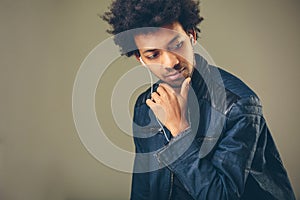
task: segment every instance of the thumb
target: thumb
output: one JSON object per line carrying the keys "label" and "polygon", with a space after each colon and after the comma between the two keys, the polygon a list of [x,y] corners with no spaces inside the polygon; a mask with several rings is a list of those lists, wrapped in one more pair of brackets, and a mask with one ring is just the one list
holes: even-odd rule
{"label": "thumb", "polygon": [[190,83],[191,79],[190,77],[189,77],[185,79],[181,87],[181,93],[180,91],[181,96],[185,99],[187,99],[189,88]]}

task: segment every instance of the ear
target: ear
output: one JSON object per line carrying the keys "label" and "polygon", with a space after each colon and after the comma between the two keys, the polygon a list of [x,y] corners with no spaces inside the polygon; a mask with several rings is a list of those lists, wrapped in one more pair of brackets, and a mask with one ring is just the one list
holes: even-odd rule
{"label": "ear", "polygon": [[136,54],[135,55],[135,56],[139,63],[140,62],[143,66],[147,67],[147,66],[142,59],[142,57]]}
{"label": "ear", "polygon": [[187,31],[188,36],[190,37],[193,42],[191,43],[195,44],[197,39],[197,35],[195,30],[193,29],[191,29]]}
{"label": "ear", "polygon": [[140,54],[141,53],[137,52],[135,53],[134,54],[134,55],[137,61],[140,62],[141,62],[140,59]]}

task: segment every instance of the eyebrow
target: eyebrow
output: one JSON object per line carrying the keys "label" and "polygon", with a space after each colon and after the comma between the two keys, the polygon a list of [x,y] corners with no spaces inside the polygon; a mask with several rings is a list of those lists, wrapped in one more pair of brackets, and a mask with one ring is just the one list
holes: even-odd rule
{"label": "eyebrow", "polygon": [[[172,40],[168,42],[167,46],[168,46],[178,39],[179,38],[181,37],[180,34],[177,34]],[[158,49],[149,49],[147,50],[146,50],[142,52],[143,54],[146,53],[155,51]]]}

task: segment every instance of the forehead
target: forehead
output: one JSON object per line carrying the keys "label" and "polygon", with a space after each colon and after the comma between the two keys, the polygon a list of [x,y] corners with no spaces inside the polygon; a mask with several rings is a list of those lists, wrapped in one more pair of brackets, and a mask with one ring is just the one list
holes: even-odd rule
{"label": "forehead", "polygon": [[138,49],[162,49],[166,48],[166,45],[175,38],[179,36],[179,37],[183,37],[187,36],[181,25],[177,22],[164,26],[156,28],[151,28],[151,30],[150,31],[146,31],[146,33],[140,33],[135,35],[134,38],[136,45]]}

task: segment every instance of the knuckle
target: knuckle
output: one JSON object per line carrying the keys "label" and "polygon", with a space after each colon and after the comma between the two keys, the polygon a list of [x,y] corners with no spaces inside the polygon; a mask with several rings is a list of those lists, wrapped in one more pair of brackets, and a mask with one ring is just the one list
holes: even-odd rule
{"label": "knuckle", "polygon": [[157,95],[156,91],[155,93],[154,91],[151,95],[152,98],[156,97]]}
{"label": "knuckle", "polygon": [[162,91],[162,87],[160,85],[157,89],[157,91]]}

